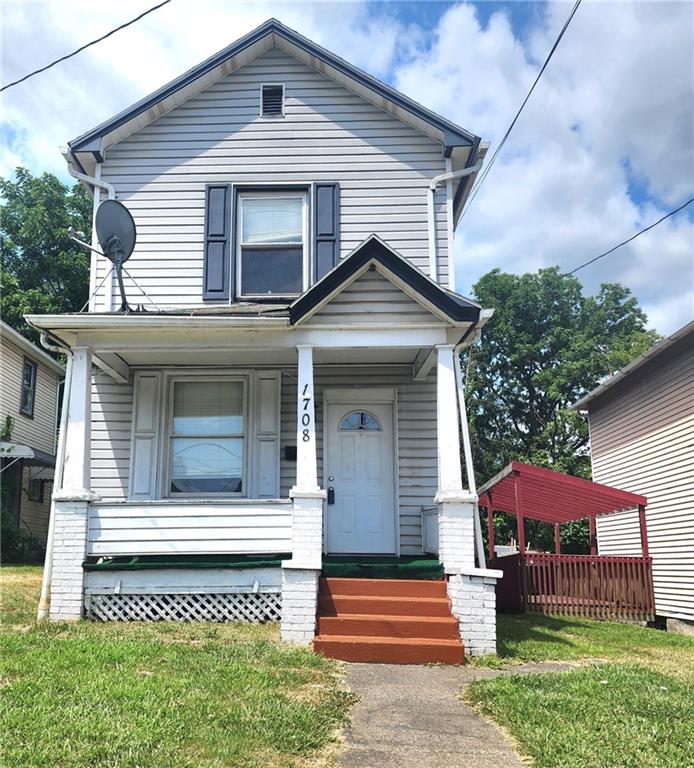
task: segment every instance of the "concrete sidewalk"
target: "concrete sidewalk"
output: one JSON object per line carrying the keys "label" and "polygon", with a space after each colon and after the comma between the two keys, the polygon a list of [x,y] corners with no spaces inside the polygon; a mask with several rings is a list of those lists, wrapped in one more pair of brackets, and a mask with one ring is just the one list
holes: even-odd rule
{"label": "concrete sidewalk", "polygon": [[352,710],[352,721],[345,733],[347,746],[340,763],[343,768],[473,768],[526,768],[503,733],[458,699],[461,689],[473,680],[497,676],[501,674],[562,671],[573,668],[565,664],[543,664],[515,666],[506,671],[466,667],[407,666],[374,664],[349,664],[346,668],[346,681],[351,690],[359,696],[359,700]]}

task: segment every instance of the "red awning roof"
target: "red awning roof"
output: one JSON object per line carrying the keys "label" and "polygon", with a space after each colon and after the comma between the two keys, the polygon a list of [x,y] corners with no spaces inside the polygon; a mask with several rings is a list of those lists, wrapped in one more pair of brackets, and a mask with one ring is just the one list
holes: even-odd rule
{"label": "red awning roof", "polygon": [[648,504],[646,497],[580,478],[514,461],[479,489],[480,505],[486,507],[488,502],[487,495],[491,495],[491,504],[495,510],[517,515],[517,499],[522,498],[523,517],[551,523],[563,523]]}

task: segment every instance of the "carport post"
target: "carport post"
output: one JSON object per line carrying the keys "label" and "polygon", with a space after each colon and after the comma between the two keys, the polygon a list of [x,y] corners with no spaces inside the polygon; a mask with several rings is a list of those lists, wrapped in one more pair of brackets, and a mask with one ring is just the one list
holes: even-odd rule
{"label": "carport post", "polygon": [[486,493],[486,504],[488,519],[488,536],[489,558],[491,561],[495,556],[494,548],[495,544],[494,527],[494,513],[492,504],[491,493]]}
{"label": "carport post", "polygon": [[589,519],[589,528],[590,550],[591,556],[597,556],[597,546],[596,523],[595,516],[590,514]]}
{"label": "carport post", "polygon": [[638,509],[639,515],[640,531],[642,551],[642,557],[649,557],[649,552],[647,530],[645,511],[645,505],[639,505]]}
{"label": "carport post", "polygon": [[554,527],[555,539],[555,554],[560,556],[561,552],[560,529],[560,524],[556,522]]}
{"label": "carport post", "polygon": [[522,492],[521,483],[521,474],[515,470],[514,475],[514,488],[518,535],[519,557],[519,563],[521,571],[521,587],[522,609],[524,613],[527,609],[527,574],[525,566],[525,539]]}

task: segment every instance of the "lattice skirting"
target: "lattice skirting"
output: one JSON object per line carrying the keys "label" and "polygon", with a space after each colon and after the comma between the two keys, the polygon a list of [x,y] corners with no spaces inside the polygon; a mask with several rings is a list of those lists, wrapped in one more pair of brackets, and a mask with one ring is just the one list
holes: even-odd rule
{"label": "lattice skirting", "polygon": [[92,594],[87,599],[86,613],[88,618],[104,621],[211,621],[221,622],[238,621],[252,623],[258,623],[268,621],[279,621],[281,617],[281,593],[228,593],[226,594]]}

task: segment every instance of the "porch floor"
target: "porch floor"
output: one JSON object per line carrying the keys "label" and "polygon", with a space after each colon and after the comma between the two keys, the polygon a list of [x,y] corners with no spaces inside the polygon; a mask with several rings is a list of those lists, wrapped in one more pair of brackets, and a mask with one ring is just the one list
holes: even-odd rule
{"label": "porch floor", "polygon": [[330,555],[323,558],[323,576],[334,578],[404,579],[429,580],[441,580],[444,576],[443,566],[436,557],[425,555],[401,556],[380,556]]}

